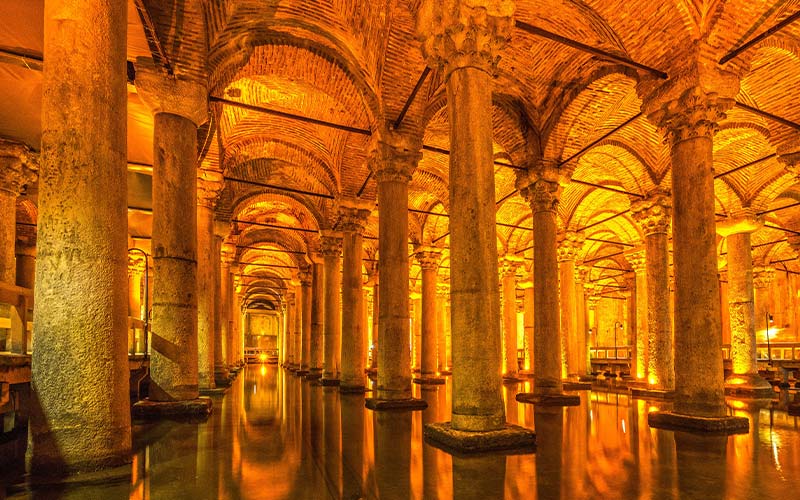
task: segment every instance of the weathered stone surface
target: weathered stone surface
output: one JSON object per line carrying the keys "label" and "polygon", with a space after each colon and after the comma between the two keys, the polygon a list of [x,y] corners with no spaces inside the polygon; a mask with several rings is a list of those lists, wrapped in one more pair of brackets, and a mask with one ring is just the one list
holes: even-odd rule
{"label": "weathered stone surface", "polygon": [[651,427],[672,430],[677,430],[689,432],[715,434],[740,434],[749,432],[749,420],[745,417],[724,416],[712,417],[705,417],[685,414],[669,411],[659,411],[648,413],[648,423]]}
{"label": "weathered stone surface", "polygon": [[450,452],[467,454],[491,452],[502,452],[506,451],[514,453],[533,453],[536,446],[536,435],[533,431],[516,425],[506,424],[503,428],[495,430],[474,432],[468,431],[462,431],[453,428],[450,422],[425,424],[423,432],[426,442]]}
{"label": "weathered stone surface", "polygon": [[576,406],[580,404],[580,396],[574,395],[551,393],[537,393],[518,393],[515,398],[517,402],[532,404],[542,406]]}
{"label": "weathered stone surface", "polygon": [[426,409],[428,405],[424,400],[412,398],[400,399],[390,399],[368,398],[365,401],[366,408],[376,411],[414,411]]}
{"label": "weathered stone surface", "polygon": [[186,417],[206,417],[211,414],[213,407],[213,403],[210,397],[199,397],[191,400],[173,401],[153,401],[149,399],[138,401],[132,406],[132,415],[136,418]]}

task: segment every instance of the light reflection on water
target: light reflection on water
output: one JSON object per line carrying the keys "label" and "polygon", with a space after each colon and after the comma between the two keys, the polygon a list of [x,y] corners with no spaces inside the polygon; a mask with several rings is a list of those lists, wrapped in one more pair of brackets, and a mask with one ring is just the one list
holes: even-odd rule
{"label": "light reflection on water", "polygon": [[[800,487],[800,420],[766,404],[756,405],[741,401],[731,402],[731,413],[749,418],[753,433],[728,437],[710,437],[650,429],[647,424],[647,412],[666,407],[664,403],[639,400],[611,392],[581,392],[581,406],[562,409],[516,404],[517,386],[504,387],[508,421],[536,430],[538,446],[535,454],[502,456],[454,457],[422,442],[423,425],[449,419],[450,402],[449,386],[415,387],[415,394],[430,405],[424,412],[374,412],[364,409],[364,395],[340,395],[336,388],[324,388],[298,379],[275,366],[253,366],[245,370],[224,397],[215,398],[214,413],[208,422],[196,424],[166,421],[134,427],[135,453],[128,480],[121,481],[119,471],[111,478],[33,490],[12,489],[13,498],[127,498],[139,500],[168,498],[271,499],[377,498],[386,499],[462,499],[701,498],[793,498]],[[527,383],[518,390],[530,390]]]}

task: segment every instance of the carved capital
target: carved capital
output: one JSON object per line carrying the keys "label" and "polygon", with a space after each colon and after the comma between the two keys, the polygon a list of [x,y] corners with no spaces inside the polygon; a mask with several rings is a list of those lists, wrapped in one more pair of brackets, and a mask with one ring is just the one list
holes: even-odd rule
{"label": "carved capital", "polygon": [[224,179],[221,171],[216,170],[198,169],[197,188],[197,197],[198,205],[209,208],[213,208],[224,186]]}
{"label": "carved capital", "polygon": [[437,270],[440,264],[442,253],[441,249],[433,247],[422,246],[415,249],[414,256],[420,266],[424,270]]}
{"label": "carved capital", "polygon": [[575,283],[582,286],[585,282],[589,271],[589,267],[584,265],[575,265],[574,278]]}
{"label": "carved capital", "polygon": [[215,237],[223,239],[227,238],[231,230],[231,226],[229,222],[218,220],[214,220],[214,233]]}
{"label": "carved capital", "polygon": [[423,0],[417,19],[417,37],[422,43],[422,50],[429,66],[434,69],[444,69],[446,78],[454,69],[472,67],[494,73],[500,58],[500,50],[509,42],[514,24],[515,1],[508,0]]}
{"label": "carved capital", "polygon": [[9,193],[13,196],[19,196],[30,185],[34,183],[38,180],[38,155],[31,150],[28,146],[22,143],[0,138],[0,191],[4,191]]}
{"label": "carved capital", "polygon": [[143,275],[146,269],[145,264],[145,260],[144,256],[137,252],[135,253],[128,253],[128,264],[127,268],[129,277],[136,275]]}
{"label": "carved capital", "polygon": [[503,256],[500,261],[500,268],[501,276],[507,277],[508,276],[516,276],[517,271],[524,262],[524,258],[512,254]]}
{"label": "carved capital", "polygon": [[761,289],[769,287],[772,283],[774,278],[775,272],[774,268],[766,266],[755,266],[753,269],[753,287],[757,289]]}
{"label": "carved capital", "polygon": [[183,117],[191,121],[198,127],[208,120],[208,93],[204,84],[179,79],[173,75],[169,75],[156,66],[149,57],[138,57],[136,63],[136,89],[141,99],[154,115],[161,113],[168,113]]}
{"label": "carved capital", "polygon": [[570,179],[572,172],[571,168],[559,167],[555,161],[540,160],[533,166],[523,171],[517,171],[515,186],[521,195],[530,205],[534,213],[546,211],[555,212],[557,207],[559,198],[563,187]]}
{"label": "carved capital", "polygon": [[342,238],[340,233],[328,230],[320,230],[320,253],[324,256],[340,257],[342,250]]}
{"label": "carved capital", "polygon": [[645,236],[653,234],[666,234],[669,229],[671,218],[672,208],[671,197],[665,193],[655,193],[645,198],[631,202],[631,211],[632,217],[640,226]]}
{"label": "carved capital", "polygon": [[339,229],[344,232],[353,232],[359,234],[363,234],[368,219],[374,206],[374,203],[354,198],[341,198],[337,200],[337,210],[339,219],[337,224]]}
{"label": "carved capital", "polygon": [[624,256],[626,260],[629,264],[634,272],[638,274],[644,273],[646,269],[646,259],[645,250],[642,248],[636,248],[636,249],[625,252]]}
{"label": "carved capital", "polygon": [[422,156],[421,151],[421,144],[419,140],[406,135],[387,130],[375,136],[370,147],[368,158],[368,166],[373,173],[377,183],[388,182],[409,182]]}
{"label": "carved capital", "polygon": [[725,238],[733,234],[748,233],[754,232],[761,228],[763,224],[763,217],[758,215],[755,209],[747,207],[730,214],[728,218],[716,223],[716,232]]}
{"label": "carved capital", "polygon": [[666,143],[673,145],[685,140],[698,137],[712,137],[718,130],[719,122],[726,118],[725,112],[733,107],[735,100],[731,98],[722,96],[715,92],[706,90],[700,85],[690,87],[676,98],[662,103],[661,105],[647,114],[648,119],[663,131]]}
{"label": "carved capital", "polygon": [[574,261],[582,247],[585,240],[585,236],[582,232],[570,231],[565,231],[560,236],[557,251],[557,262],[570,261]]}
{"label": "carved capital", "polygon": [[298,276],[299,284],[304,287],[310,287],[313,281],[312,274],[308,268],[301,268],[299,272],[298,271]]}

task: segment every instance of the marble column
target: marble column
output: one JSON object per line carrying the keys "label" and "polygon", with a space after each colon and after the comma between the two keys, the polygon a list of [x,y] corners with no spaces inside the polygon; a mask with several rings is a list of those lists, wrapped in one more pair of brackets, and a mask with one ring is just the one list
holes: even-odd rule
{"label": "marble column", "polygon": [[447,354],[446,321],[447,311],[446,304],[449,297],[449,285],[440,282],[437,286],[437,320],[436,324],[437,340],[437,366],[439,374],[445,374],[449,369],[447,362]]}
{"label": "marble column", "polygon": [[[128,353],[132,355],[142,351],[139,350],[140,342],[141,338],[146,332],[144,328],[140,329],[133,328],[130,322],[130,318],[142,320],[142,302],[143,290],[142,285],[146,270],[144,256],[137,252],[128,254],[128,291],[129,295],[128,306],[128,315],[129,319],[128,328]],[[138,339],[135,333],[137,330],[141,332]]]}
{"label": "marble column", "polygon": [[312,268],[312,285],[311,326],[309,346],[309,372],[308,377],[315,379],[320,378],[322,374],[323,364],[323,342],[324,320],[324,274],[323,257],[317,253],[311,254]]}
{"label": "marble column", "polygon": [[[207,91],[204,85],[168,75],[155,66],[149,59],[139,58],[137,62],[136,88],[140,97],[154,115],[153,219],[152,246],[154,274],[153,325],[149,401],[163,403],[196,400],[198,396],[197,272],[197,167],[197,128],[208,119]],[[198,407],[186,411],[210,412],[210,399],[198,400]]]}
{"label": "marble column", "polygon": [[214,369],[214,339],[215,335],[214,320],[215,293],[214,266],[214,207],[217,198],[223,186],[222,173],[218,171],[204,170],[199,171],[197,182],[197,241],[198,255],[197,278],[197,293],[198,314],[197,318],[198,346],[198,384],[200,390],[216,389]]}
{"label": "marble column", "polygon": [[340,364],[342,323],[341,318],[341,261],[342,239],[340,234],[332,231],[324,230],[321,234],[321,253],[324,259],[325,288],[324,292],[325,316],[323,343],[324,358],[321,385],[340,385]]}
{"label": "marble column", "polygon": [[37,161],[35,155],[27,145],[20,143],[0,138],[0,282],[12,285],[16,285],[16,269],[15,254],[16,232],[16,204],[18,196],[31,184],[36,181]]}
{"label": "marble column", "polygon": [[563,395],[562,374],[562,348],[560,331],[556,227],[556,211],[560,189],[559,181],[569,172],[561,172],[554,162],[542,161],[518,176],[517,186],[521,194],[530,205],[533,213],[533,226],[534,256],[533,266],[534,298],[534,390],[532,394],[517,394],[517,400],[523,402],[532,402],[537,404],[570,405],[579,405],[579,397]]}
{"label": "marble column", "polygon": [[[647,366],[646,375],[648,384],[655,389],[670,391],[674,389],[674,366],[672,316],[670,312],[669,265],[669,247],[668,234],[672,207],[671,200],[666,193],[651,193],[646,199],[636,201],[631,204],[632,216],[640,226],[644,234],[646,278],[648,353],[646,357]],[[637,294],[639,284],[637,280]]]}
{"label": "marble column", "polygon": [[378,349],[379,319],[379,278],[377,266],[375,267],[374,274],[370,276],[373,283],[373,290],[372,295],[373,299],[372,306],[372,326],[373,330],[372,341],[372,350],[371,369],[377,369]]}
{"label": "marble column", "polygon": [[577,317],[575,282],[575,260],[583,244],[585,237],[581,232],[567,231],[560,236],[557,251],[557,257],[559,276],[560,306],[561,314],[561,332],[562,344],[565,348],[565,357],[568,376],[573,379],[577,379],[581,376],[585,376],[585,367],[580,364],[580,351],[582,343],[578,336],[583,334],[577,330]]}
{"label": "marble column", "polygon": [[16,264],[16,285],[33,290],[35,286],[36,252],[36,246],[35,242],[28,244],[23,243],[18,240],[15,248]]}
{"label": "marble column", "polygon": [[129,462],[131,445],[126,323],[127,296],[126,125],[126,1],[81,2],[66,9],[65,3],[49,0],[44,3],[44,65],[42,75],[42,132],[35,301],[34,348],[31,371],[32,404],[29,425],[28,462],[32,476],[48,476],[52,473],[92,471]]}
{"label": "marble column", "polygon": [[756,331],[764,330],[765,334],[764,338],[760,339],[761,344],[766,342],[766,329],[769,324],[770,329],[774,326],[769,323],[769,318],[772,314],[770,300],[770,296],[771,286],[774,280],[775,274],[775,269],[761,262],[753,267],[753,283],[754,293],[755,325]]}
{"label": "marble column", "polygon": [[[651,412],[648,419],[651,426],[675,427],[696,426],[733,432],[748,429],[748,419],[726,416],[721,340],[721,316],[717,272],[713,148],[713,137],[724,114],[733,104],[733,98],[738,92],[738,79],[717,69],[715,63],[701,60],[693,73],[673,78],[661,88],[648,89],[644,83],[639,90],[647,96],[643,101],[643,109],[650,120],[665,131],[671,154],[673,207],[673,254],[675,277],[675,403],[673,412]],[[676,81],[685,86],[687,81],[694,82],[695,86],[678,88]],[[715,84],[712,90],[703,86],[710,83]],[[722,91],[729,99],[717,93]]]}
{"label": "marble column", "polygon": [[591,371],[588,361],[588,334],[586,302],[584,286],[589,269],[585,266],[576,266],[574,277],[575,287],[576,321],[575,326],[577,334],[578,346],[576,354],[578,365],[583,375],[588,376]]}
{"label": "marble column", "polygon": [[647,287],[646,258],[644,248],[636,248],[625,253],[625,258],[630,266],[634,273],[633,285],[634,291],[633,295],[635,304],[633,305],[635,324],[631,325],[634,336],[631,343],[633,350],[631,357],[632,362],[631,375],[640,381],[648,380],[649,352],[648,300]]}
{"label": "marble column", "polygon": [[291,280],[291,285],[295,293],[295,298],[294,319],[293,323],[294,329],[291,333],[290,341],[292,342],[292,351],[294,358],[294,363],[293,367],[295,375],[302,375],[301,370],[302,344],[302,325],[304,302],[302,294],[302,287],[301,283],[303,278],[303,271],[302,269],[297,272],[296,279]]}
{"label": "marble column", "polygon": [[343,234],[342,245],[342,279],[341,294],[342,298],[341,373],[340,392],[364,392],[366,388],[365,363],[364,355],[366,338],[363,319],[364,306],[362,281],[363,233],[373,205],[360,200],[342,198],[338,202],[339,226]]}
{"label": "marble column", "polygon": [[726,379],[725,386],[726,392],[759,397],[772,397],[773,393],[772,386],[758,374],[756,342],[756,320],[754,304],[753,269],[751,242],[751,233],[759,229],[763,221],[750,210],[745,214],[739,214],[717,224],[717,232],[726,238],[727,249],[728,309],[730,319],[731,341],[730,357],[732,365],[732,374]]}
{"label": "marble column", "polygon": [[218,386],[230,386],[229,374],[226,355],[224,348],[225,342],[224,336],[227,329],[225,320],[223,307],[222,268],[222,247],[224,239],[228,233],[228,226],[220,221],[215,221],[215,229],[213,263],[214,291],[214,362],[215,384]]}
{"label": "marble column", "polygon": [[422,354],[421,347],[421,323],[422,319],[421,314],[421,294],[420,287],[412,287],[409,297],[411,302],[409,315],[413,318],[412,323],[412,372],[419,372],[422,360],[421,355]]}
{"label": "marble column", "polygon": [[377,382],[373,397],[366,400],[367,407],[374,409],[398,408],[420,409],[425,407],[425,402],[411,399],[411,368],[409,326],[409,270],[408,247],[408,184],[421,156],[419,141],[388,131],[383,131],[372,143],[369,164],[377,183],[379,216],[379,253],[378,271],[380,278],[380,290],[378,294],[378,365]]}
{"label": "marble column", "polygon": [[421,356],[420,377],[415,377],[413,381],[420,384],[440,384],[445,382],[438,372],[438,341],[436,327],[437,314],[436,299],[437,277],[441,255],[441,249],[423,246],[416,249],[414,256],[421,267],[421,346]]}
{"label": "marble column", "polygon": [[312,288],[313,284],[313,268],[309,266],[299,274],[301,290],[301,300],[302,304],[300,336],[298,338],[295,348],[296,355],[299,359],[299,375],[305,375],[309,373],[311,364],[310,361],[310,347],[309,343],[311,338],[313,306]]}
{"label": "marble column", "polygon": [[522,287],[524,295],[523,299],[524,319],[525,358],[524,371],[526,375],[533,375],[534,328],[534,296],[533,281],[529,275],[527,278],[519,283],[521,289]]}
{"label": "marble column", "polygon": [[423,53],[432,68],[439,70],[446,86],[451,148],[449,167],[451,298],[453,378],[451,424],[430,424],[425,429],[433,439],[443,439],[449,428],[462,434],[485,435],[483,446],[492,447],[493,441],[486,432],[519,429],[519,445],[526,440],[523,429],[507,426],[502,394],[502,346],[497,248],[494,165],[492,134],[492,76],[496,71],[501,49],[508,42],[513,24],[514,3],[497,1],[458,1],[444,4],[435,0],[424,0],[418,15],[418,36],[423,42]]}
{"label": "marble column", "polygon": [[235,362],[233,350],[233,332],[231,327],[232,321],[231,294],[231,267],[234,263],[236,250],[234,245],[228,242],[224,242],[221,247],[220,282],[220,299],[219,303],[220,307],[219,311],[221,328],[220,334],[226,367],[230,376]]}
{"label": "marble column", "polygon": [[285,296],[286,301],[285,318],[285,323],[286,327],[284,333],[286,349],[286,368],[292,371],[296,370],[295,349],[293,335],[295,328],[296,311],[295,313],[297,297],[293,286],[291,282],[287,282],[288,290]]}
{"label": "marble column", "polygon": [[504,353],[503,364],[503,375],[504,381],[513,382],[519,381],[518,377],[519,373],[518,362],[516,309],[516,272],[524,259],[511,255],[506,255],[501,260],[502,290],[503,305],[502,316]]}

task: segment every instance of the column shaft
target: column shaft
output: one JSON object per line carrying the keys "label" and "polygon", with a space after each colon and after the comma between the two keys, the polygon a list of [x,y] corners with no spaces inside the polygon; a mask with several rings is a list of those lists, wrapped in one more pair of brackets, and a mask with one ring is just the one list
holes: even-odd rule
{"label": "column shaft", "polygon": [[13,285],[16,283],[15,240],[16,242],[16,204],[17,194],[10,191],[6,190],[4,186],[0,186],[0,282]]}
{"label": "column shaft", "polygon": [[534,392],[539,394],[554,393],[562,393],[561,365],[561,345],[559,327],[558,283],[555,210],[539,210],[533,205],[534,260],[533,264],[534,300]]}
{"label": "column shaft", "polygon": [[215,289],[214,284],[214,224],[212,208],[198,201],[197,214],[198,265],[197,269],[198,339],[198,383],[200,389],[215,389],[214,370],[215,355],[214,350],[214,339],[215,335],[214,324]]}
{"label": "column shaft", "polygon": [[491,108],[492,81],[488,72],[474,67],[454,68],[447,83],[448,109],[450,120],[450,219],[453,383],[452,427],[459,430],[483,431],[501,428],[506,424],[502,394],[502,342],[500,330],[499,280],[497,270],[497,238],[495,228],[495,191],[492,140]]}
{"label": "column shaft", "polygon": [[304,372],[308,372],[310,365],[310,345],[312,326],[313,303],[312,292],[312,278],[309,273],[305,273],[306,275],[301,283],[302,307],[302,321],[300,345],[299,353],[300,359],[300,369]]}
{"label": "column shaft", "polygon": [[336,381],[340,379],[341,326],[341,276],[340,269],[341,261],[338,250],[335,254],[324,254],[325,287],[325,317],[323,343],[324,347],[324,358],[322,379]]}
{"label": "column shaft", "polygon": [[363,319],[363,298],[361,272],[362,248],[363,238],[360,231],[345,231],[343,239],[342,295],[342,312],[344,320],[342,324],[341,351],[341,390],[362,390],[366,384],[366,379],[364,370],[365,362],[363,357],[365,338]]}
{"label": "column shaft", "polygon": [[126,1],[84,2],[67,10],[62,2],[47,0],[44,7],[44,58],[42,102],[42,173],[39,187],[38,248],[34,333],[37,345],[32,355],[31,386],[36,404],[31,407],[28,456],[32,474],[44,475],[52,471],[94,470],[129,462],[131,445],[126,323],[127,296],[126,125]]}
{"label": "column shaft", "polygon": [[421,358],[421,367],[420,374],[423,378],[436,376],[438,371],[437,361],[438,357],[437,352],[436,316],[437,312],[436,307],[437,266],[433,267],[423,267],[421,272],[422,276],[421,297],[421,345],[422,349]]}
{"label": "column shaft", "polygon": [[649,384],[659,389],[672,390],[675,384],[674,373],[673,337],[670,310],[669,271],[669,258],[668,235],[664,232],[650,234],[645,236],[646,259],[647,312],[648,332],[648,363],[647,376]]}
{"label": "column shaft", "polygon": [[222,274],[221,259],[222,237],[215,233],[214,244],[214,252],[212,256],[214,288],[214,367],[216,384],[218,384],[222,381],[226,381],[228,377],[228,372],[224,348],[223,326],[225,322],[222,304]]}
{"label": "column shaft", "polygon": [[578,348],[579,350],[578,334],[576,326],[575,286],[574,279],[575,269],[574,260],[563,260],[558,263],[561,316],[561,334],[564,339],[564,344],[566,348],[565,356],[567,367],[567,374],[571,377],[576,377],[584,373],[579,363]]}
{"label": "column shaft", "polygon": [[311,322],[310,341],[310,372],[314,374],[321,374],[323,365],[323,339],[324,317],[324,278],[323,263],[319,261],[314,261],[313,265],[312,292]]}
{"label": "column shaft", "polygon": [[516,280],[514,270],[511,270],[503,276],[502,284],[503,302],[503,322],[505,351],[504,362],[504,376],[511,378],[516,378],[518,374],[517,335],[516,308]]}

